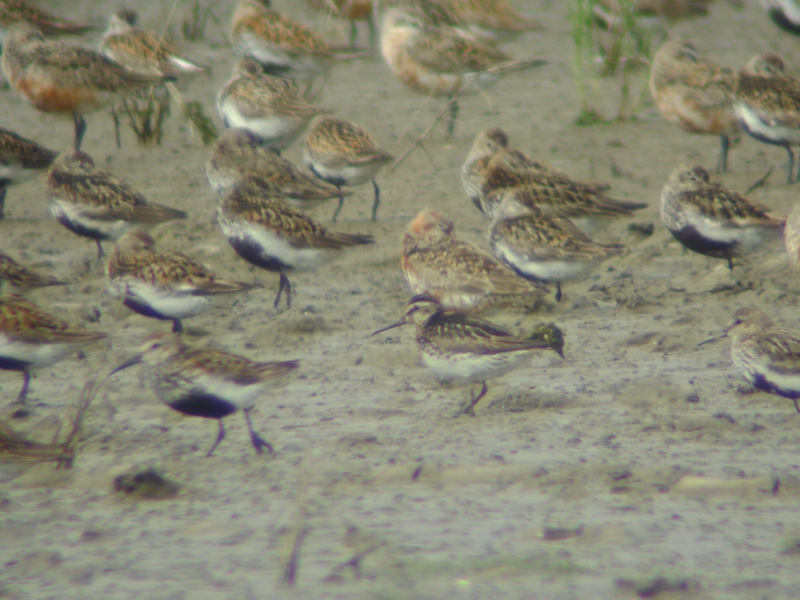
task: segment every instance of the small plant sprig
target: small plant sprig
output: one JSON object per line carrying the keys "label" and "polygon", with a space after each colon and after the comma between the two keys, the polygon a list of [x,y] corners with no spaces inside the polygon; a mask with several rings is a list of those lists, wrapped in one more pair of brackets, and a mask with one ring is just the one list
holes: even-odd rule
{"label": "small plant sprig", "polygon": [[576,4],[571,10],[575,48],[574,74],[581,98],[581,113],[576,122],[583,126],[605,121],[600,91],[599,78],[616,78],[620,88],[620,102],[616,120],[631,120],[646,94],[646,86],[642,86],[641,96],[633,101],[636,73],[649,64],[651,57],[650,34],[639,24],[633,0],[611,0],[608,11],[595,0],[575,0]]}
{"label": "small plant sprig", "polygon": [[191,11],[189,17],[182,22],[182,33],[184,41],[205,41],[205,29],[209,18],[218,23],[218,20],[212,11],[210,6],[205,7],[201,6],[200,0],[194,0],[192,4]]}

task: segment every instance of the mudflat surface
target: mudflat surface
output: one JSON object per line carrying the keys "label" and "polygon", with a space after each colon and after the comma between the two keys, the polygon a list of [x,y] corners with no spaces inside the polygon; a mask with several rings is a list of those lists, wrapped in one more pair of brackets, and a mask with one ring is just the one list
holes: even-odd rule
{"label": "mudflat surface", "polygon": [[[572,70],[573,45],[567,2],[516,2],[546,26],[503,47],[510,55],[546,57],[546,67],[509,76],[485,94],[463,98],[455,138],[447,139],[440,124],[395,171],[379,175],[383,199],[377,224],[369,221],[372,187],[363,185],[346,203],[336,229],[374,234],[376,245],[354,249],[325,269],[293,275],[293,307],[272,308],[278,276],[253,268],[236,256],[215,224],[216,198],[206,182],[204,165],[211,152],[192,137],[174,108],[162,146],[142,149],[126,128],[121,151],[116,148],[111,119],[104,113],[91,114],[83,148],[104,168],[124,177],[151,200],[188,211],[192,217],[153,230],[158,245],[197,257],[232,279],[262,282],[265,288],[225,300],[209,314],[187,321],[190,344],[212,344],[259,360],[300,359],[303,366],[262,399],[253,414],[254,425],[278,450],[274,456],[254,455],[240,415],[227,419],[228,435],[211,459],[204,456],[216,434],[215,422],[183,417],[157,402],[142,368],[127,369],[104,384],[90,408],[74,469],[56,471],[51,463],[0,461],[0,596],[12,598],[630,598],[671,587],[658,597],[791,599],[800,595],[798,542],[800,419],[789,402],[763,393],[746,394],[731,364],[727,340],[698,347],[700,340],[720,334],[735,308],[758,305],[786,327],[797,329],[798,282],[778,244],[765,247],[729,272],[723,262],[686,252],[659,223],[658,202],[665,177],[680,163],[717,164],[718,139],[686,134],[664,120],[647,95],[635,121],[576,127],[579,100]],[[507,311],[490,317],[520,332],[553,320],[566,332],[565,361],[546,352],[526,366],[492,382],[474,417],[454,417],[475,386],[442,385],[420,363],[410,327],[371,337],[369,333],[401,317],[409,292],[399,268],[400,232],[419,210],[433,207],[451,214],[462,237],[484,246],[486,223],[460,189],[459,170],[475,133],[488,125],[505,127],[513,145],[581,179],[608,181],[614,196],[650,204],[634,219],[614,221],[593,234],[599,240],[625,243],[629,252],[604,264],[588,280],[565,285],[565,299],[532,312]],[[35,439],[46,442],[67,419],[87,380],[100,378],[133,353],[146,335],[169,325],[132,314],[109,296],[91,244],[50,219],[40,179],[9,190],[1,249],[30,265],[75,282],[65,288],[35,291],[31,298],[64,317],[110,334],[110,343],[38,372],[31,388],[32,415],[10,419],[21,378],[15,373],[0,373],[0,418]],[[382,60],[359,60],[334,67],[319,103],[368,128],[386,148],[401,155],[441,111],[442,101],[414,95],[394,79]],[[704,57],[739,67],[753,54],[769,49],[783,54],[796,74],[797,39],[776,30],[754,0],[739,10],[718,2],[710,17],[669,25],[670,34],[693,40]],[[772,178],[751,196],[781,212],[790,210],[799,188],[785,185],[785,151],[744,138],[732,152],[724,183],[741,192],[774,165]],[[186,84],[186,97],[199,100],[215,119],[214,99],[235,60],[225,38],[233,3],[215,7],[204,41],[180,44],[186,53],[214,69]],[[72,122],[39,114],[11,91],[0,91],[0,124],[65,151],[72,143]],[[115,476],[152,467],[182,486],[177,496],[156,502],[113,492]],[[51,3],[58,13],[101,23],[118,5],[89,0]],[[345,41],[347,28],[285,0],[275,5]],[[143,26],[160,32],[172,6],[163,0],[141,8]],[[295,587],[280,584],[293,543],[300,550]],[[614,113],[616,83],[600,81],[610,118]],[[628,230],[632,221],[656,225],[650,237]],[[191,9],[181,1],[172,16],[176,31]],[[318,208],[314,216],[328,223],[334,203]],[[299,162],[301,149],[294,146],[284,155]],[[344,565],[360,555],[360,572]],[[95,47],[99,32],[79,40]]]}

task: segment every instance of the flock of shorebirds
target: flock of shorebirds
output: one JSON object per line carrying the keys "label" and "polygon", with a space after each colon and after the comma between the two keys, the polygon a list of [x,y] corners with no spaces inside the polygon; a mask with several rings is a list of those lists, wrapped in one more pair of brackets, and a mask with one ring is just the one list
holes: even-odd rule
{"label": "flock of shorebirds", "polygon": [[[143,361],[148,365],[154,391],[163,402],[183,414],[218,419],[219,432],[209,456],[224,437],[222,418],[242,409],[256,452],[273,449],[252,427],[249,411],[275,379],[298,368],[298,361],[256,362],[218,349],[191,347],[182,338],[182,321],[208,311],[216,295],[242,293],[259,286],[223,279],[187,255],[157,248],[146,228],[188,216],[185,212],[154,204],[114,174],[100,169],[81,148],[87,114],[207,68],[186,57],[162,37],[136,28],[137,15],[127,8],[112,16],[98,51],[50,39],[53,34],[85,32],[90,26],[61,21],[24,0],[0,0],[0,20],[4,25],[1,67],[12,89],[40,111],[71,116],[75,126],[74,149],[62,154],[0,128],[0,219],[7,188],[44,171],[51,215],[72,232],[96,242],[98,263],[103,264],[103,241],[116,242],[105,264],[109,290],[128,308],[144,316],[172,322],[172,332],[148,336],[140,352],[111,373]],[[468,198],[488,219],[489,252],[456,237],[453,219],[436,210],[422,210],[403,232],[402,268],[413,294],[402,320],[376,332],[413,323],[423,362],[440,378],[482,383],[463,411],[469,415],[487,391],[486,381],[511,371],[543,348],[562,354],[563,340],[557,327],[522,338],[474,314],[488,307],[535,301],[555,287],[555,300],[562,300],[562,283],[586,277],[602,261],[625,252],[623,245],[594,241],[584,230],[593,221],[632,215],[646,204],[612,199],[607,183],[580,181],[511,147],[506,132],[490,127],[477,134],[460,173]],[[346,248],[375,242],[371,235],[337,233],[302,211],[336,198],[335,222],[350,186],[373,183],[372,219],[377,220],[380,197],[378,171],[395,159],[363,128],[310,103],[297,85],[323,77],[337,60],[357,55],[352,49],[332,49],[319,33],[271,8],[269,0],[241,0],[232,15],[231,43],[239,58],[231,78],[217,96],[217,109],[227,128],[216,142],[206,168],[209,184],[219,195],[218,224],[239,257],[280,277],[273,305],[291,304],[290,272],[315,268],[336,258]],[[448,132],[455,130],[460,94],[494,83],[505,74],[545,64],[541,59],[514,59],[495,47],[498,42],[539,28],[539,23],[516,12],[505,0],[385,0],[380,8],[380,48],[395,78],[414,91],[447,98]],[[662,44],[653,61],[649,88],[665,119],[691,132],[719,135],[723,143],[716,171],[725,172],[730,139],[744,131],[759,141],[784,146],[789,154],[789,183],[793,182],[794,146],[800,145],[800,82],[784,74],[781,58],[766,52],[752,59],[741,71],[704,61],[689,42],[672,40]],[[791,264],[800,265],[800,209],[781,216],[712,180],[703,166],[678,166],[665,183],[661,199],[662,222],[687,249],[729,262],[783,232]],[[25,379],[16,402],[25,404],[31,370],[54,364],[82,346],[108,337],[64,322],[19,293],[0,296],[0,369],[20,371]],[[800,335],[780,329],[754,308],[737,312],[729,330],[735,367],[756,387],[792,399],[800,413]],[[309,3],[352,21],[375,22],[378,10],[371,0],[316,0]],[[61,280],[32,272],[0,253],[0,277],[22,288],[65,284]],[[765,1],[778,24],[797,22],[794,2]],[[281,157],[280,152],[302,137],[305,171]],[[704,2],[640,2],[667,10],[683,4],[698,12]]]}

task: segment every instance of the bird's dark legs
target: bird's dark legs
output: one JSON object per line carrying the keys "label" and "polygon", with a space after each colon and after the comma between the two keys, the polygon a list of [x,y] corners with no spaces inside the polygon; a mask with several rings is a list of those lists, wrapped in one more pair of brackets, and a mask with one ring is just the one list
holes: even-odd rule
{"label": "bird's dark legs", "polygon": [[561,287],[560,282],[556,282],[557,290],[555,297],[556,301],[560,303],[562,298],[562,291]]}
{"label": "bird's dark legs", "polygon": [[474,406],[486,395],[488,388],[485,380],[481,382],[482,384],[482,388],[479,394],[471,400],[470,404],[464,409],[463,414],[474,416]]}
{"label": "bird's dark legs", "polygon": [[[340,194],[339,199],[339,203],[333,215],[332,222],[336,222],[338,216],[343,206],[344,202],[344,195]],[[338,189],[341,193],[341,187],[337,184],[337,191]]]}
{"label": "bird's dark legs", "polygon": [[96,241],[97,251],[97,258],[98,262],[102,261],[103,255],[104,257],[104,252],[100,241],[98,240],[94,240]]}
{"label": "bird's dark legs", "polygon": [[281,272],[280,275],[279,289],[274,302],[274,307],[277,308],[279,304],[282,292],[285,288],[286,291],[286,305],[288,309],[290,307],[291,295],[291,286],[290,282],[288,278],[285,274]]}
{"label": "bird's dark legs", "polygon": [[720,137],[721,142],[721,146],[720,153],[716,170],[717,173],[723,173],[727,171],[727,160],[728,152],[730,145],[730,140],[729,136],[725,134],[721,134]]}
{"label": "bird's dark legs", "polygon": [[253,429],[250,416],[250,408],[243,410],[253,446],[254,446],[256,453],[261,454],[263,453],[262,448],[266,448],[269,453],[273,453],[274,451],[273,446],[265,440],[257,433]]}
{"label": "bird's dark legs", "polygon": [[219,429],[218,435],[215,442],[212,447],[207,454],[206,457],[210,457],[213,453],[222,440],[224,439],[225,435],[225,430],[221,419],[218,419]]}
{"label": "bird's dark legs", "polygon": [[0,187],[0,220],[3,220],[5,218],[4,211],[4,205],[6,196],[7,188],[3,186],[4,187]]}
{"label": "bird's dark legs", "polygon": [[452,97],[448,98],[449,115],[449,119],[447,127],[447,132],[449,136],[453,136],[457,117],[459,109],[459,106],[456,99]]}
{"label": "bird's dark legs", "polygon": [[74,148],[76,151],[80,150],[82,142],[86,129],[86,121],[84,117],[78,113],[74,113],[73,116],[75,127],[75,131]]}
{"label": "bird's dark legs", "polygon": [[23,385],[21,390],[14,404],[17,405],[25,405],[31,376],[27,370],[22,371],[23,375]]}
{"label": "bird's dark legs", "polygon": [[377,221],[377,213],[378,207],[380,203],[380,189],[378,185],[374,179],[372,181],[374,188],[374,200],[372,210],[372,221]]}
{"label": "bird's dark legs", "polygon": [[172,332],[175,333],[181,333],[183,332],[183,328],[181,320],[175,318],[172,322]]}
{"label": "bird's dark legs", "polygon": [[728,263],[728,267],[731,273],[734,267],[734,264],[731,256],[728,256],[727,259]]}
{"label": "bird's dark legs", "polygon": [[800,405],[798,405],[798,399],[793,399],[794,405],[796,409],[797,412],[800,413]]}

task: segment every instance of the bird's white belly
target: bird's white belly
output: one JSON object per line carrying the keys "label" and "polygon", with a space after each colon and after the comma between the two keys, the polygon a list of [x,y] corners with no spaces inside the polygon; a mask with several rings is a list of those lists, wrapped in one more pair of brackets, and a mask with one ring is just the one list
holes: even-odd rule
{"label": "bird's white belly", "polygon": [[530,357],[531,350],[519,351],[490,354],[452,353],[438,354],[431,352],[423,352],[423,362],[428,367],[441,379],[457,379],[469,382],[499,377],[511,371],[524,362]]}
{"label": "bird's white belly", "polygon": [[735,104],[736,113],[743,125],[751,134],[780,144],[785,143],[792,145],[800,145],[800,129],[787,127],[776,124],[765,123],[748,105],[740,101]]}
{"label": "bird's white belly", "polygon": [[332,260],[336,257],[338,250],[306,247],[302,248],[292,246],[289,242],[272,231],[263,227],[232,219],[228,219],[221,215],[218,219],[225,237],[248,241],[258,247],[262,257],[267,260],[276,260],[295,270],[311,270]]}
{"label": "bird's white belly", "polygon": [[74,349],[74,345],[63,343],[35,343],[13,340],[4,333],[0,333],[0,357],[29,365],[33,368],[50,366],[67,357]]}

